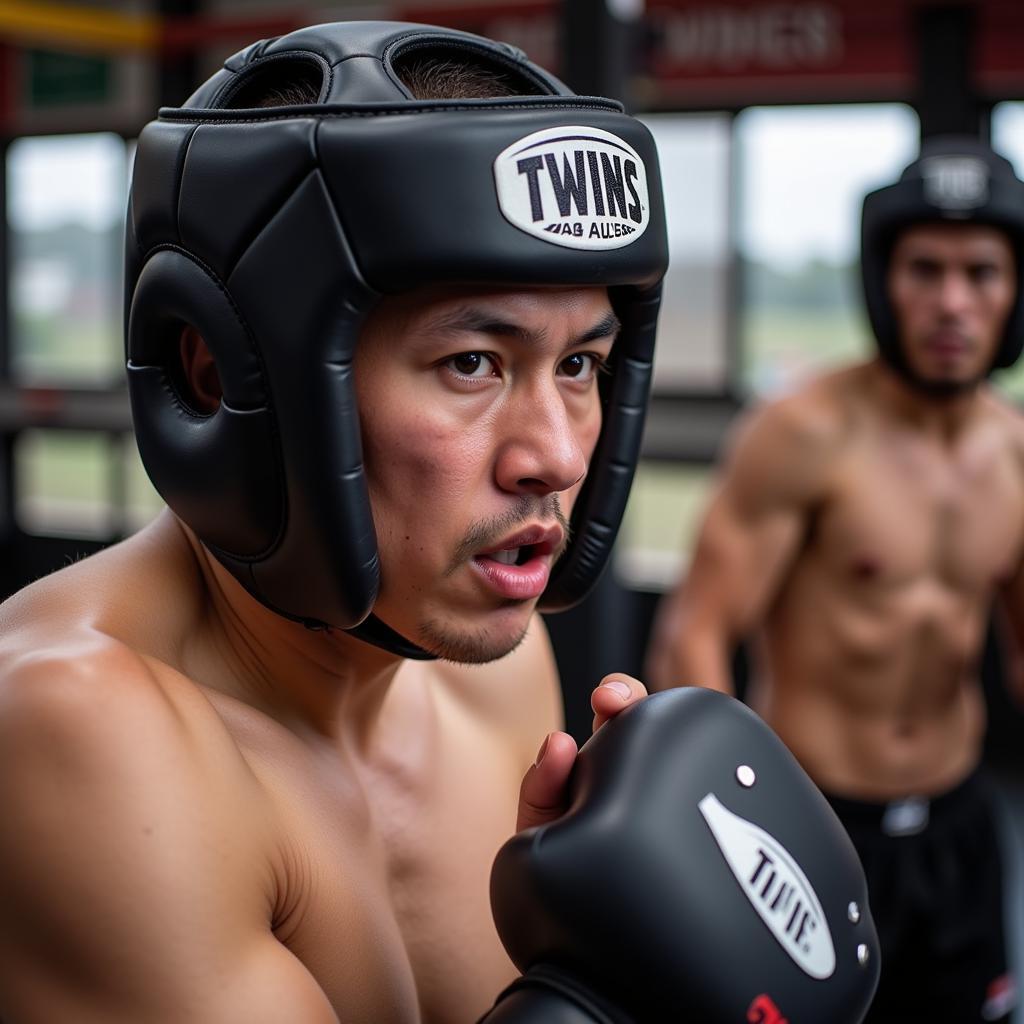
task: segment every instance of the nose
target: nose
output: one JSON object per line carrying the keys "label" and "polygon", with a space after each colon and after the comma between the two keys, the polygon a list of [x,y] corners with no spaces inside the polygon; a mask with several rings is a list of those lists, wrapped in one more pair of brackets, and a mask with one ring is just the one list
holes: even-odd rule
{"label": "nose", "polygon": [[948,270],[941,278],[938,297],[940,310],[945,316],[959,316],[966,312],[972,297],[970,283],[965,273],[955,270]]}
{"label": "nose", "polygon": [[581,442],[584,425],[572,416],[556,385],[552,383],[533,388],[503,410],[496,423],[499,441],[495,473],[498,487],[508,493],[543,495],[567,490],[582,479],[587,469],[587,455]]}

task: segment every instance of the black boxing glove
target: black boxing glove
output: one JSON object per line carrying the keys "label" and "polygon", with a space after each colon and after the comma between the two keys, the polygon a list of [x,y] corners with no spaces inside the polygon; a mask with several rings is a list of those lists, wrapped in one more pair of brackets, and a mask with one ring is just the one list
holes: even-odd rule
{"label": "black boxing glove", "polygon": [[605,724],[580,750],[570,781],[571,808],[557,821],[519,833],[500,849],[491,873],[491,902],[499,936],[524,976],[504,992],[485,1019],[490,1024],[542,1021],[546,1024],[662,1024],[669,1019],[694,1024],[856,1024],[863,1019],[877,984],[880,958],[863,872],[852,844],[828,803],[775,734],[744,704],[713,690],[684,688],[651,695]]}

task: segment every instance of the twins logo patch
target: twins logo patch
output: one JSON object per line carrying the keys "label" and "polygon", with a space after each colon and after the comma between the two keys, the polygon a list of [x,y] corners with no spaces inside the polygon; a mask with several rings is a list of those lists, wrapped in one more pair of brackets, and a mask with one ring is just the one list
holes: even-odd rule
{"label": "twins logo patch", "polygon": [[526,136],[504,150],[494,161],[494,174],[499,206],[506,219],[520,230],[551,243],[575,249],[594,250],[614,249],[629,245],[643,234],[649,222],[648,188],[645,165],[636,151],[618,136],[600,129],[578,126],[567,126],[542,130]]}
{"label": "twins logo patch", "polygon": [[835,951],[826,917],[814,889],[799,865],[779,841],[755,824],[742,818],[726,808],[714,795],[709,793],[699,802],[698,806],[727,863],[748,900],[784,950],[807,975],[820,980],[831,977],[836,965]]}
{"label": "twins logo patch", "polygon": [[988,201],[989,190],[988,169],[983,160],[969,156],[935,156],[920,161],[925,197],[930,203],[954,214],[960,211],[966,212],[983,205]]}

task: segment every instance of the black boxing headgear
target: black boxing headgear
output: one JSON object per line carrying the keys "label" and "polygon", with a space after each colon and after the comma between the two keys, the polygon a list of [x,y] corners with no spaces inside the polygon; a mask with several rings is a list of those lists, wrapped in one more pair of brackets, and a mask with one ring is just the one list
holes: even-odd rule
{"label": "black boxing headgear", "polygon": [[[552,573],[539,607],[558,611],[579,601],[596,582],[616,537],[638,456],[650,379],[661,280],[667,265],[667,243],[656,149],[648,130],[612,100],[577,96],[514,48],[462,32],[414,24],[355,22],[316,26],[255,44],[232,57],[179,109],[164,109],[139,138],[127,225],[125,292],[129,389],[139,449],[148,473],[168,505],[251,594],[277,613],[313,626],[342,628],[406,657],[430,656],[370,615],[379,587],[378,551],[362,459],[352,366],[360,326],[381,297],[433,283],[534,286],[607,286],[622,327],[602,389],[604,425],[571,521],[572,540]],[[496,99],[414,100],[399,74],[411,55],[480,65],[514,84],[517,95]],[[178,342],[184,325],[196,327],[213,353],[223,390],[221,405],[211,416],[196,413],[178,385]],[[254,108],[259,96],[289,79],[315,83],[319,98],[311,104]]]}
{"label": "black boxing headgear", "polygon": [[908,371],[900,340],[900,329],[889,298],[887,278],[892,247],[900,231],[910,226],[923,223],[965,223],[995,226],[1008,234],[1016,255],[1017,295],[991,369],[1010,366],[1017,360],[1024,344],[1024,305],[1021,292],[1024,285],[1024,182],[1017,178],[1010,162],[974,137],[942,136],[924,141],[919,158],[909,165],[895,184],[873,191],[864,198],[861,228],[861,271],[867,311],[882,356],[902,374]]}

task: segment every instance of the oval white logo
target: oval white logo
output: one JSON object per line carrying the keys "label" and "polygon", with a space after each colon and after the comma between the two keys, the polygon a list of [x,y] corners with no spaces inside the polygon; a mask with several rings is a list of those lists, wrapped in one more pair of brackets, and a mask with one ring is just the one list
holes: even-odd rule
{"label": "oval white logo", "polygon": [[725,859],[749,901],[782,947],[805,973],[819,980],[832,976],[836,963],[833,942],[823,910],[812,886],[795,860],[777,840],[758,826],[729,811],[713,794],[707,794],[698,805]]}
{"label": "oval white logo", "polygon": [[650,221],[646,168],[635,150],[615,134],[591,127],[570,126],[545,129],[528,135],[504,150],[494,161],[494,175],[501,213],[516,227],[548,242],[576,249],[597,250],[619,248],[630,244],[642,235]]}
{"label": "oval white logo", "polygon": [[981,159],[969,156],[942,155],[923,159],[920,164],[926,200],[949,211],[971,210],[988,202],[989,188],[988,168]]}

